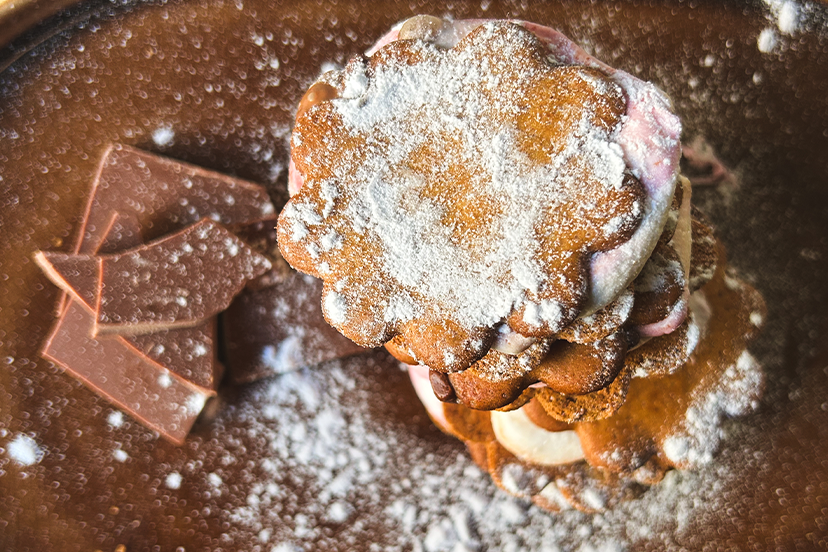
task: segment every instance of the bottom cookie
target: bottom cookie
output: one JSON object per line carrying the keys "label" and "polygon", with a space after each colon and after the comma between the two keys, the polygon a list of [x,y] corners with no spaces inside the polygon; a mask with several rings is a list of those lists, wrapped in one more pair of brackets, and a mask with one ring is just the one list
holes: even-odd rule
{"label": "bottom cookie", "polygon": [[[724,435],[722,424],[726,418],[746,414],[756,407],[763,388],[763,372],[746,347],[757,334],[766,314],[763,300],[752,287],[728,273],[722,253],[715,276],[708,284],[694,293],[690,301],[692,316],[684,346],[693,348],[688,361],[671,373],[657,369],[665,351],[675,345],[670,339],[655,338],[638,347],[649,347],[653,366],[651,370],[635,370],[629,365],[620,372],[630,379],[626,400],[611,416],[597,421],[565,423],[549,415],[548,392],[543,386],[530,387],[528,401],[521,408],[509,411],[480,411],[458,404],[441,402],[433,393],[427,367],[407,366],[413,385],[433,421],[441,430],[462,440],[477,464],[489,472],[497,486],[552,512],[573,507],[584,512],[601,512],[622,501],[639,496],[651,485],[658,483],[669,469],[692,469],[711,462]],[[630,354],[626,363],[641,363],[642,359]]]}

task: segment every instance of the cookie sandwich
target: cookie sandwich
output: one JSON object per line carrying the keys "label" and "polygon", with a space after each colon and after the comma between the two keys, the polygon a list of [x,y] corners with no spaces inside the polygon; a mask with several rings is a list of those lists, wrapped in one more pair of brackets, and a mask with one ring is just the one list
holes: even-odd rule
{"label": "cookie sandwich", "polygon": [[[384,346],[409,369],[413,384],[438,427],[466,442],[474,457],[505,488],[552,510],[566,504],[595,511],[658,480],[668,468],[692,466],[712,456],[721,417],[746,412],[758,399],[763,377],[745,348],[765,316],[761,297],[727,271],[723,250],[703,216],[691,207],[691,183],[679,174],[681,124],[668,97],[655,86],[599,62],[554,29],[522,21],[446,20],[420,15],[397,26],[364,55],[353,58],[343,70],[327,72],[312,85],[299,106],[292,138],[290,200],[278,219],[278,240],[283,256],[294,268],[323,280],[322,309],[329,323],[362,347]],[[537,477],[503,477],[507,465]],[[713,395],[714,407],[698,406]]]}

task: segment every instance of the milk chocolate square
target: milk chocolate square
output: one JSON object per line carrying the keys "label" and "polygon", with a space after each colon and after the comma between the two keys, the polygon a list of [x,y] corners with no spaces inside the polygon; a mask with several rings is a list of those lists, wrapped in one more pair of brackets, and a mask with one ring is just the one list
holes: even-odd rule
{"label": "milk chocolate square", "polygon": [[42,352],[43,356],[65,369],[99,394],[117,405],[149,427],[175,443],[181,445],[208,399],[215,396],[215,392],[188,381],[176,373],[158,364],[131,346],[121,336],[108,336],[100,340],[90,337],[94,324],[94,318],[82,307],[73,301],[69,301],[51,336],[46,343]]}
{"label": "milk chocolate square", "polygon": [[103,257],[100,295],[96,330],[100,333],[138,334],[161,329],[192,326],[226,309],[247,282],[261,275],[271,268],[270,262],[229,231],[211,220],[205,219],[161,240],[117,254]]}
{"label": "milk chocolate square", "polygon": [[111,145],[103,155],[87,206],[75,252],[90,254],[97,252],[107,234],[113,212],[135,217],[145,241],[151,241],[207,218],[225,225],[247,224],[273,217],[276,211],[265,189],[259,185],[192,165],[122,145]]}
{"label": "milk chocolate square", "polygon": [[260,276],[272,267],[269,260],[253,250],[244,242],[212,220],[206,219],[157,241],[118,253],[102,256],[39,252],[35,259],[53,281],[96,316],[95,333],[141,334],[159,330],[194,326],[225,309],[248,281]]}

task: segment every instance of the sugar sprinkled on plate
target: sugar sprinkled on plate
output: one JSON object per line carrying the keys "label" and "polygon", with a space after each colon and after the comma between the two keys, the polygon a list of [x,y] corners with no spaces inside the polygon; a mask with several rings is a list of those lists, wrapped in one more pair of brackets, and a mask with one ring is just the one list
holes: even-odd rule
{"label": "sugar sprinkled on plate", "polygon": [[6,445],[6,452],[15,462],[21,466],[31,466],[40,462],[45,454],[45,452],[32,437],[21,433]]}
{"label": "sugar sprinkled on plate", "polygon": [[[244,498],[232,508],[221,511],[224,519],[232,524],[234,538],[256,540],[264,529],[268,531],[268,544],[276,550],[339,548],[338,543],[360,538],[369,529],[389,536],[389,550],[503,550],[536,549],[542,542],[552,550],[634,550],[636,542],[664,534],[668,540],[678,539],[705,504],[715,503],[730,472],[718,463],[693,472],[673,471],[640,498],[617,505],[613,510],[593,517],[574,510],[551,514],[501,492],[468,456],[461,445],[448,441],[438,446],[418,435],[406,421],[385,418],[369,400],[378,385],[375,371],[389,368],[372,357],[356,357],[327,363],[314,372],[306,370],[282,375],[250,387],[244,401],[230,414],[219,415],[214,435],[226,445],[229,465],[241,462],[246,467],[234,470],[234,483]],[[252,451],[242,448],[234,432],[255,436],[262,448],[254,453],[260,460],[249,465],[242,459]],[[280,505],[285,501],[300,500],[302,519],[285,520],[280,514]],[[331,537],[323,528],[328,523],[343,523]],[[374,504],[386,504],[384,511],[377,511]]]}
{"label": "sugar sprinkled on plate", "polygon": [[166,476],[165,480],[165,484],[167,488],[174,490],[180,489],[183,479],[180,473],[176,472],[172,472]]}

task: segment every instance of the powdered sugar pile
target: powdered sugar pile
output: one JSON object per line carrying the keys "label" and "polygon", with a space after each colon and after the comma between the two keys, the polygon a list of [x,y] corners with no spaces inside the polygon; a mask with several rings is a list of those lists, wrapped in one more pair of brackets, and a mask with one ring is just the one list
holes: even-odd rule
{"label": "powdered sugar pile", "polygon": [[748,351],[744,351],[738,358],[735,364],[727,368],[721,379],[711,392],[701,397],[696,397],[688,409],[682,424],[663,443],[664,452],[671,461],[683,467],[692,468],[711,462],[724,436],[721,421],[724,417],[743,415],[758,407],[758,397],[762,384],[762,369],[756,360]]}
{"label": "powdered sugar pile", "polygon": [[15,438],[8,443],[5,448],[8,455],[21,466],[31,466],[39,462],[43,457],[45,453],[39,446],[36,441],[29,436],[24,434],[18,434]]}
{"label": "powdered sugar pile", "polygon": [[[728,471],[715,465],[697,472],[673,472],[637,500],[624,503],[608,513],[590,516],[571,510],[552,515],[498,490],[489,477],[473,464],[463,447],[448,439],[435,446],[436,432],[424,432],[422,424],[389,416],[373,407],[370,399],[381,373],[393,368],[375,357],[364,356],[328,363],[315,372],[305,371],[283,375],[255,386],[234,411],[219,418],[214,434],[227,452],[226,470],[204,476],[203,487],[214,496],[222,496],[223,518],[233,527],[227,536],[233,543],[255,542],[263,550],[361,550],[366,540],[384,550],[459,551],[490,550],[630,550],[642,539],[656,538],[667,544],[678,539],[699,508],[718,499]],[[232,485],[232,494],[245,497],[243,503],[226,502],[226,485]],[[250,443],[259,443],[255,450],[249,449]]]}

